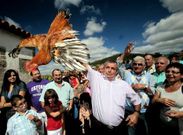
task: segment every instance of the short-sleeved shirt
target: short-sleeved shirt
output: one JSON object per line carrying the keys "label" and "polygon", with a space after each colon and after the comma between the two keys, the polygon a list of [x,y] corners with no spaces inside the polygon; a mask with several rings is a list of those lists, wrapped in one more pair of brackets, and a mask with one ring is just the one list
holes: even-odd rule
{"label": "short-sleeved shirt", "polygon": [[20,115],[20,114],[16,112],[8,121],[6,134],[13,135],[36,135],[37,133],[37,129],[36,124],[35,122],[28,119],[27,117],[30,113],[31,114],[38,117],[39,118],[40,118],[37,112],[33,110],[27,110],[25,114],[24,115]]}
{"label": "short-sleeved shirt", "polygon": [[43,89],[46,84],[50,82],[47,80],[41,79],[43,80],[36,82],[38,81],[32,81],[28,83],[27,84],[28,91],[31,96],[31,99],[32,105],[37,111],[38,112],[43,112],[44,110],[41,106],[40,101],[39,103],[39,99],[41,95]]}
{"label": "short-sleeved shirt", "polygon": [[141,102],[139,97],[136,92],[132,89],[130,85],[124,81],[119,79],[115,79],[111,81],[108,80],[105,76],[98,72],[90,68],[88,68],[88,80],[90,81],[92,105],[92,109],[94,117],[101,122],[107,125],[113,126],[117,126],[121,123],[124,118],[125,106],[125,102],[128,97],[133,104],[134,105],[139,105],[140,103]]}
{"label": "short-sleeved shirt", "polygon": [[[141,99],[141,108],[140,112],[143,113],[145,113],[147,109],[146,106],[148,106],[150,102],[150,99],[149,94],[155,93],[155,81],[153,75],[152,75],[148,72],[144,71],[140,74],[137,74],[133,71],[126,70],[122,67],[121,67],[118,62],[119,70],[119,74],[128,84],[133,85],[131,84],[136,84],[141,83],[139,84],[144,84],[145,86],[150,88],[152,93],[147,93],[144,89],[136,91],[139,95]],[[130,102],[128,101],[130,100],[127,100],[126,105],[126,109],[129,111],[133,111],[134,109]]]}
{"label": "short-sleeved shirt", "polygon": [[157,90],[159,93],[160,91],[160,98],[167,98],[172,100],[175,101],[175,106],[171,107],[163,106],[163,108],[161,110],[160,116],[161,120],[167,124],[174,124],[176,123],[175,119],[173,119],[167,116],[166,113],[168,111],[172,110],[179,111],[182,107],[183,109],[183,95],[181,87],[177,90],[173,92],[166,92],[165,89],[165,85],[162,85],[158,87]]}
{"label": "short-sleeved shirt", "polygon": [[44,102],[44,98],[45,92],[49,89],[54,89],[58,95],[60,101],[62,102],[63,106],[67,108],[69,104],[69,102],[72,98],[73,100],[74,94],[74,93],[73,89],[69,83],[62,81],[62,83],[61,87],[57,86],[57,84],[53,81],[49,83],[44,87],[40,98],[39,101]]}
{"label": "short-sleeved shirt", "polygon": [[10,102],[11,97],[14,95],[18,95],[20,91],[24,91],[27,92],[27,88],[25,83],[21,81],[19,84],[15,84],[11,93],[7,93],[9,92],[5,90],[2,91],[1,96],[5,96],[4,97],[6,101],[6,102]]}

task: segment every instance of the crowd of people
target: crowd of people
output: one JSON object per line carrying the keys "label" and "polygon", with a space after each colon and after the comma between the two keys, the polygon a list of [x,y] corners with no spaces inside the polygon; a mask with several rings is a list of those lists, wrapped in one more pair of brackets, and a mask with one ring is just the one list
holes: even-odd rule
{"label": "crowd of people", "polygon": [[130,64],[125,62],[125,58],[131,53],[133,45],[129,44],[123,53],[115,61],[109,60],[99,66],[95,69],[88,64],[85,64],[86,71],[81,72],[77,71],[64,72],[59,69],[54,69],[51,74],[53,80],[50,81],[42,78],[40,70],[37,68],[32,70],[30,74],[32,78],[32,81],[26,83],[22,80],[21,80],[17,71],[12,69],[7,70],[4,74],[3,82],[0,95],[0,135],[87,135],[92,135],[96,134],[105,135],[158,135],[162,134],[171,135],[183,135],[183,64],[178,60],[174,58],[170,59],[165,56],[154,58],[152,54],[147,54],[143,56],[136,56],[132,59]]}

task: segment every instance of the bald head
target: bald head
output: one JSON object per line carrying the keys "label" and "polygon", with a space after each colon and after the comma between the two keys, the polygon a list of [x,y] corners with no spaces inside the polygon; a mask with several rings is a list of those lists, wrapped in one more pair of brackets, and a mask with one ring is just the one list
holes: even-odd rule
{"label": "bald head", "polygon": [[168,58],[164,56],[159,56],[161,57],[158,57],[155,64],[156,64],[156,71],[160,73],[165,71],[166,68],[169,63],[170,63]]}

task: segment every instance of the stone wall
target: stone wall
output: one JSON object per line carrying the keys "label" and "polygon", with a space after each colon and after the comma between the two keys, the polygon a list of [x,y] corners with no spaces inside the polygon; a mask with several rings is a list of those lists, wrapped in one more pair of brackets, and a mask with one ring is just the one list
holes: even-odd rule
{"label": "stone wall", "polygon": [[4,72],[6,70],[6,66],[7,62],[6,64],[6,58],[5,54],[6,50],[4,48],[0,47],[0,91],[1,89],[2,83]]}

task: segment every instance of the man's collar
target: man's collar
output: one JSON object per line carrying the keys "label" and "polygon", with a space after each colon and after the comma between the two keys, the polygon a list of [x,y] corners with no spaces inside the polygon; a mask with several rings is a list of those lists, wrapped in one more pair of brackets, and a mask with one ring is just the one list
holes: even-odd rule
{"label": "man's collar", "polygon": [[25,116],[31,111],[27,110],[26,111],[23,115],[18,112],[15,112],[15,116],[17,117],[21,116]]}
{"label": "man's collar", "polygon": [[56,83],[54,80],[54,83],[58,86],[59,85],[60,86],[64,86],[65,84],[65,82],[63,81],[60,83]]}
{"label": "man's collar", "polygon": [[33,78],[33,82],[41,82],[42,80],[43,79],[38,80],[34,80]]}
{"label": "man's collar", "polygon": [[134,75],[139,76],[145,75],[145,71],[143,71],[139,74],[136,74],[132,69],[131,73]]}
{"label": "man's collar", "polygon": [[105,80],[111,81],[115,81],[116,80],[115,76],[112,80],[109,80],[106,76],[102,74],[102,76],[103,76]]}

